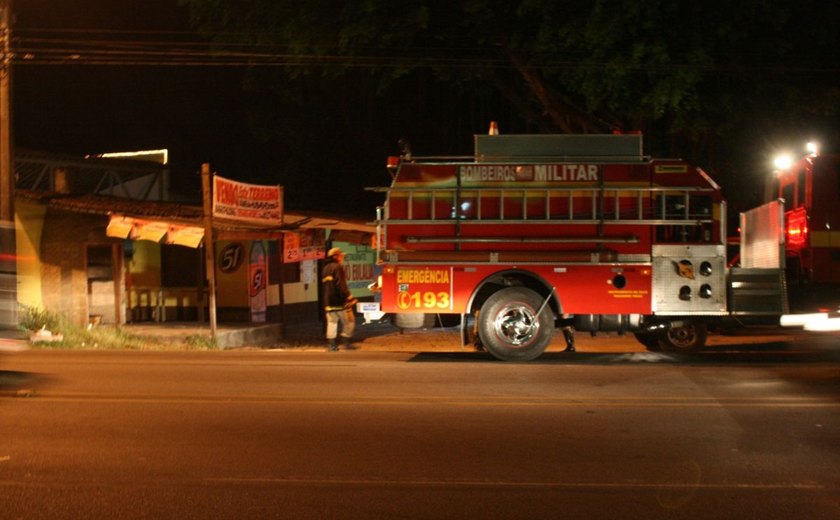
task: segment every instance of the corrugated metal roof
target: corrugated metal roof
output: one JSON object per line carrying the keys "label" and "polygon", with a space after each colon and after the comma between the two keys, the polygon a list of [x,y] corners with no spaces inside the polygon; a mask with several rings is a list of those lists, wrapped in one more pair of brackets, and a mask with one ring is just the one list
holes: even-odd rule
{"label": "corrugated metal roof", "polygon": [[[145,201],[109,196],[87,194],[83,195],[72,195],[26,190],[16,190],[16,196],[43,204],[53,208],[72,212],[107,216],[114,215],[121,215],[150,220],[166,220],[174,223],[198,226],[203,226],[203,206],[176,202],[152,201]],[[375,232],[375,226],[359,218],[320,212],[284,212],[283,224],[280,228],[247,223],[225,219],[214,218],[213,223],[214,229],[234,231],[275,231],[299,229],[327,229],[371,233]]]}
{"label": "corrugated metal roof", "polygon": [[88,194],[80,195],[70,195],[47,192],[38,192],[26,190],[16,190],[16,196],[39,202],[53,208],[79,213],[103,215],[122,214],[130,216],[139,217],[177,220],[186,223],[200,225],[203,215],[201,206],[197,206],[174,202],[154,201],[143,201],[118,197]]}

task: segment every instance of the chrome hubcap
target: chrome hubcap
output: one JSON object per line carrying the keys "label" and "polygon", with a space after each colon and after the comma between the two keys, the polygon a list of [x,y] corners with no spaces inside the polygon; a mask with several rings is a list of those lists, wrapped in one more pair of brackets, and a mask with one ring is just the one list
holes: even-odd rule
{"label": "chrome hubcap", "polygon": [[499,311],[494,322],[494,326],[496,335],[515,348],[526,345],[536,336],[539,330],[539,322],[533,309],[527,306],[520,304],[508,304]]}

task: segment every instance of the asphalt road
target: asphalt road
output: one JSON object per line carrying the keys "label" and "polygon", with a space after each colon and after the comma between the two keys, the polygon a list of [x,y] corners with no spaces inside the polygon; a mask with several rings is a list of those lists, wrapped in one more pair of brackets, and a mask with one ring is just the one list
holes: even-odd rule
{"label": "asphalt road", "polygon": [[791,343],[747,344],[692,357],[593,349],[576,354],[549,353],[537,362],[510,365],[473,352],[343,352],[336,354],[313,351],[163,352],[27,351],[0,356],[0,519],[39,518],[774,518],[840,519],[840,347],[834,339],[804,336]]}

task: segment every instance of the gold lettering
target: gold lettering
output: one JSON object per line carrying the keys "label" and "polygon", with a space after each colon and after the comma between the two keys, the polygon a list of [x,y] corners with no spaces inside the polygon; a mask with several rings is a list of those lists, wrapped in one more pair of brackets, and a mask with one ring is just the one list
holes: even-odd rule
{"label": "gold lettering", "polygon": [[449,270],[433,270],[429,269],[419,270],[411,270],[407,269],[398,271],[397,279],[397,283],[401,283],[434,284],[449,284]]}

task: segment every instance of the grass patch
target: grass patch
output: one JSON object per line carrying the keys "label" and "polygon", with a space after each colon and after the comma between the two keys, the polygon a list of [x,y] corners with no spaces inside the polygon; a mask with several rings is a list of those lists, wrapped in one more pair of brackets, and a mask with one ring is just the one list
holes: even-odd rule
{"label": "grass patch", "polygon": [[22,306],[19,315],[19,324],[21,329],[31,334],[41,330],[48,331],[54,336],[62,335],[61,341],[37,341],[31,343],[33,348],[48,349],[155,350],[182,350],[186,348],[192,350],[205,350],[214,348],[213,342],[206,338],[201,341],[188,339],[186,344],[168,343],[151,338],[128,333],[119,328],[112,326],[81,326],[71,323],[64,315],[43,309],[26,306]]}
{"label": "grass patch", "polygon": [[188,349],[193,350],[215,350],[217,346],[216,340],[207,336],[197,335],[190,335],[185,338],[185,344]]}

